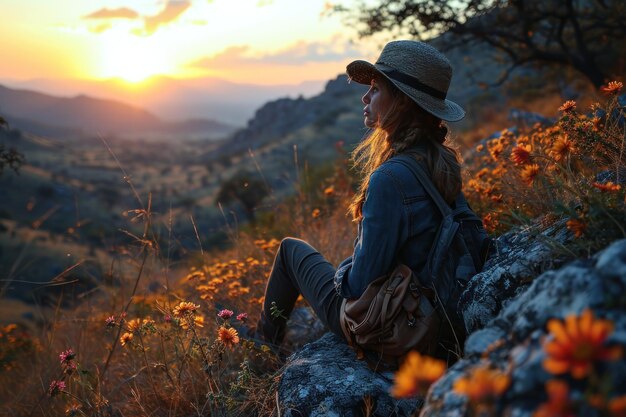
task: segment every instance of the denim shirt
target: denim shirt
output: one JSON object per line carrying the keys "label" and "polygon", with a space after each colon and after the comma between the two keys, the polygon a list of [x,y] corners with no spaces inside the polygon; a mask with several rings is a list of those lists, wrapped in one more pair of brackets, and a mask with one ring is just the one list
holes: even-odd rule
{"label": "denim shirt", "polygon": [[378,277],[388,273],[400,262],[405,264],[415,271],[421,270],[426,261],[442,216],[412,172],[403,164],[391,157],[371,174],[354,245],[353,255],[340,263],[334,277],[335,287],[340,296],[347,298],[358,298],[364,291],[369,283]]}

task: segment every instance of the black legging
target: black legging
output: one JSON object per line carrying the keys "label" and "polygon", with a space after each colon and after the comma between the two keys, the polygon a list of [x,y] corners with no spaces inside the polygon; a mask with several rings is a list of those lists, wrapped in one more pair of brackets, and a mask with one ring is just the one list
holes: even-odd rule
{"label": "black legging", "polygon": [[[278,344],[282,341],[286,328],[286,321],[293,309],[297,298],[301,294],[315,312],[318,318],[335,334],[344,339],[339,320],[340,310],[343,299],[336,292],[333,280],[336,269],[315,249],[305,241],[293,238],[284,238],[279,246],[265,292],[262,317],[259,326],[264,335],[266,340]],[[270,308],[273,301],[284,317],[272,317]]]}

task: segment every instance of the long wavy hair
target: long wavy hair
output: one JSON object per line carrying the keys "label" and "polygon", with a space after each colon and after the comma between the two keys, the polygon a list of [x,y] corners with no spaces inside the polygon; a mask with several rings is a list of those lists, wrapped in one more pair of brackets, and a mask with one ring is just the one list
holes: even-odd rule
{"label": "long wavy hair", "polygon": [[460,191],[462,184],[460,168],[460,159],[457,151],[444,143],[448,136],[448,130],[443,121],[427,112],[390,82],[383,77],[376,78],[380,88],[390,95],[390,106],[379,120],[376,127],[358,145],[352,153],[353,164],[360,172],[363,179],[349,207],[349,211],[356,222],[362,217],[362,209],[369,184],[369,177],[379,166],[393,156],[421,143],[427,145],[420,148],[419,158],[424,159],[434,184],[446,202],[452,203]]}

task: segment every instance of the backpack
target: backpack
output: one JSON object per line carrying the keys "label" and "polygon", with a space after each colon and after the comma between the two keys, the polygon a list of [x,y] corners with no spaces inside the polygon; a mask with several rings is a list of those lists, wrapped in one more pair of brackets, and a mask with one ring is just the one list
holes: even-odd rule
{"label": "backpack", "polygon": [[424,168],[410,154],[400,154],[393,159],[409,168],[442,214],[442,220],[438,228],[424,268],[420,271],[412,271],[408,266],[400,264],[390,273],[375,279],[358,299],[344,299],[340,314],[340,321],[344,334],[350,345],[366,358],[370,367],[376,370],[396,369],[404,356],[411,350],[446,360],[450,365],[461,356],[466,333],[464,322],[458,307],[459,300],[469,280],[481,270],[492,249],[492,242],[483,228],[482,221],[470,208],[462,193],[456,198],[453,209],[444,201]]}

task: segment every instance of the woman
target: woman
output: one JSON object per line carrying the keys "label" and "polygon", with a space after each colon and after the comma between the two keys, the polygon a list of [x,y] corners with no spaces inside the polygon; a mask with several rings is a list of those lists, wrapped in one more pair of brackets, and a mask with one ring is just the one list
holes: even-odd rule
{"label": "woman", "polygon": [[430,174],[433,182],[446,202],[452,204],[461,191],[461,174],[456,152],[444,144],[448,131],[442,121],[457,121],[465,116],[461,107],[445,98],[451,78],[451,66],[445,57],[431,46],[415,41],[396,41],[386,44],[376,64],[359,60],[347,65],[349,79],[370,87],[362,99],[364,106],[364,125],[372,130],[353,152],[353,157],[363,174],[363,180],[350,206],[351,215],[358,224],[358,232],[352,256],[342,262],[336,269],[315,249],[302,240],[287,238],[281,242],[266,289],[264,304],[256,335],[270,343],[279,346],[284,337],[287,319],[299,295],[303,295],[323,323],[334,333],[344,339],[339,319],[343,298],[358,298],[375,278],[391,272],[398,263],[404,263],[414,271],[420,271],[425,263],[441,218],[438,210],[416,178],[406,166],[393,160],[394,155],[411,151]]}

